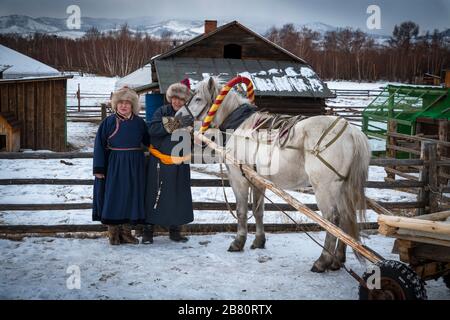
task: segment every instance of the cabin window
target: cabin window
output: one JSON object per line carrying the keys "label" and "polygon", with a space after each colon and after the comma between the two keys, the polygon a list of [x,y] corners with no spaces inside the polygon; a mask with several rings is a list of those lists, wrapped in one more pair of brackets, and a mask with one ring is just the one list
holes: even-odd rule
{"label": "cabin window", "polygon": [[224,46],[224,58],[227,59],[241,59],[242,57],[242,48],[240,45],[234,44],[229,44]]}
{"label": "cabin window", "polygon": [[0,151],[5,151],[6,149],[6,135],[0,135]]}

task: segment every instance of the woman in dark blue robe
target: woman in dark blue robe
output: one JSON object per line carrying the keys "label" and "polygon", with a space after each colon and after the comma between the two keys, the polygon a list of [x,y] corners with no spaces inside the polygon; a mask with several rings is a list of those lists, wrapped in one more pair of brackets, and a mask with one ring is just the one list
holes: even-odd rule
{"label": "woman in dark blue robe", "polygon": [[142,145],[149,147],[150,143],[147,128],[145,121],[138,116],[139,107],[137,94],[129,88],[123,88],[114,93],[112,100],[112,108],[116,111],[101,122],[95,140],[94,151],[93,172],[95,176],[94,189],[93,220],[108,225],[110,244],[131,243],[138,243],[138,240],[131,235],[131,225],[146,223],[146,214],[144,208],[145,176],[145,158]]}
{"label": "woman in dark blue robe", "polygon": [[[180,235],[181,226],[193,221],[193,212],[190,177],[190,167],[188,162],[180,163],[165,164],[158,156],[151,154],[148,162],[146,184],[145,208],[147,215],[147,225],[144,230],[142,243],[153,243],[153,225],[157,224],[169,228],[169,236],[171,240],[184,242],[188,240],[187,237]],[[189,116],[176,121],[179,125],[171,128],[163,122],[167,119],[173,120],[176,112],[185,104],[189,97],[189,88],[183,84],[172,84],[167,91],[167,100],[172,103],[163,106],[156,110],[151,121],[148,123],[149,133],[153,148],[165,155],[172,155],[173,148],[182,140],[175,141],[171,141],[173,131],[181,127],[185,127],[191,125],[193,121]],[[190,147],[187,155],[180,153],[176,155],[180,157],[189,156],[190,152]],[[185,133],[184,138],[190,139],[190,135]]]}

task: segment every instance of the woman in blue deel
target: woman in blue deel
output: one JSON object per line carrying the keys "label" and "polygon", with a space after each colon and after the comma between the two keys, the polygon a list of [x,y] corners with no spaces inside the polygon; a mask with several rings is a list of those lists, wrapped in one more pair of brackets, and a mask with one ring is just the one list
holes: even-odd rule
{"label": "woman in blue deel", "polygon": [[193,210],[191,190],[190,171],[189,161],[190,157],[190,147],[188,153],[180,156],[172,156],[173,151],[182,141],[184,137],[190,139],[190,135],[178,136],[176,132],[192,125],[194,119],[190,116],[185,116],[178,119],[173,118],[176,113],[191,98],[191,91],[187,84],[175,83],[167,88],[166,98],[169,103],[156,110],[148,126],[152,144],[150,151],[150,157],[147,168],[146,196],[145,207],[147,214],[147,223],[144,227],[143,232],[142,243],[147,244],[153,242],[153,233],[154,225],[158,225],[168,227],[170,239],[177,242],[185,242],[189,239],[181,233],[181,226],[193,221]]}
{"label": "woman in blue deel", "polygon": [[109,241],[111,245],[117,245],[123,243],[129,243],[136,244],[140,242],[131,234],[131,225],[145,223],[146,214],[144,208],[145,176],[145,159],[143,145],[148,147],[150,143],[146,123],[138,115],[140,108],[137,94],[127,86],[113,93],[111,104],[114,113],[103,120],[99,127],[95,141],[94,149],[93,172],[95,176],[93,206],[93,221],[100,221],[108,226]]}

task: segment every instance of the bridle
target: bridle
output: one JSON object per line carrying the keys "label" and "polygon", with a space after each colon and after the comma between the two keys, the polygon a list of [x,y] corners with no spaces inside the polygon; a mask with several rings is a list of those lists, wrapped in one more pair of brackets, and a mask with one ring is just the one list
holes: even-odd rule
{"label": "bridle", "polygon": [[[187,102],[186,101],[185,107],[191,117],[195,120],[199,120],[200,117],[204,114],[205,110],[209,108],[210,107],[207,102],[204,107],[202,109],[198,114],[197,116],[194,116],[192,112],[189,107],[189,105],[194,97],[196,93],[196,91],[194,91],[192,95]],[[215,95],[213,92],[211,95],[211,100],[213,104],[214,102]]]}

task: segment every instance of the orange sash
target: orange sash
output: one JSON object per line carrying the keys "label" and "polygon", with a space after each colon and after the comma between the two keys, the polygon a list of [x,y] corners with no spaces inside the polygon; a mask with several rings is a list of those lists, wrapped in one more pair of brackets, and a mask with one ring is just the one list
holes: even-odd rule
{"label": "orange sash", "polygon": [[176,164],[180,164],[190,159],[191,158],[191,154],[181,157],[168,155],[162,153],[151,145],[150,144],[149,151],[153,156],[154,156],[158,158],[163,164],[168,165]]}

